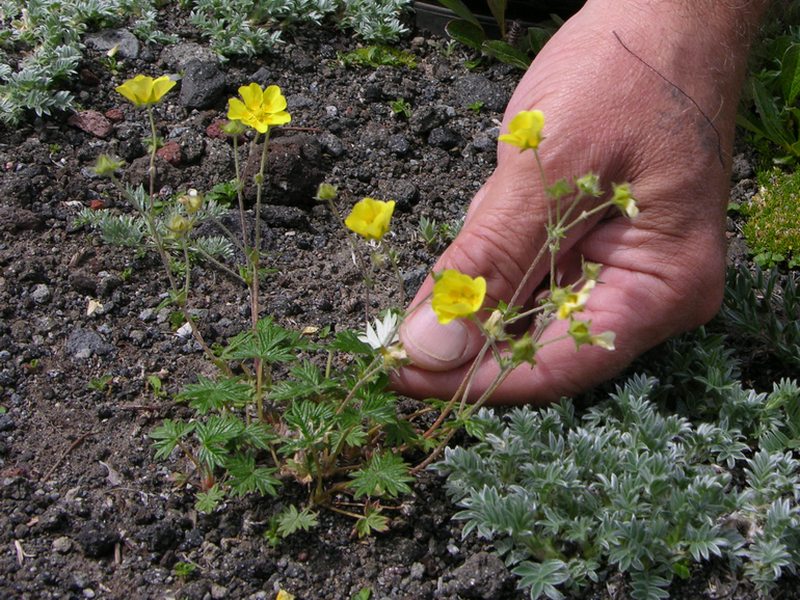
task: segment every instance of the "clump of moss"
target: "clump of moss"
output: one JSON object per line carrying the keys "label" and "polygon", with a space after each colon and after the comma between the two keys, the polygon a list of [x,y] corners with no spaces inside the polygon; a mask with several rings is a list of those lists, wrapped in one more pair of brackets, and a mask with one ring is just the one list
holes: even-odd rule
{"label": "clump of moss", "polygon": [[790,173],[783,173],[778,168],[759,175],[759,191],[743,211],[747,219],[742,231],[754,255],[755,262],[763,267],[787,261],[790,269],[800,266],[800,191],[800,170]]}

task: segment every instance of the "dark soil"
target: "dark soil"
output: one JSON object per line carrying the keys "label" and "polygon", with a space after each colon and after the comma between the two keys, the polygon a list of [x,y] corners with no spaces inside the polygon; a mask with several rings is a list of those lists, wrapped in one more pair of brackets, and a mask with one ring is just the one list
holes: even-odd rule
{"label": "dark soil", "polygon": [[[267,519],[303,490],[289,490],[279,499],[246,498],[207,516],[194,512],[192,492],[176,487],[172,475],[182,465],[154,461],[149,432],[165,418],[187,416],[187,409],[151,392],[146,377],[157,374],[169,395],[201,373],[214,371],[192,342],[175,334],[164,311],[156,310],[167,287],[155,256],[103,244],[94,232],[73,225],[80,208],[99,205],[129,211],[107,182],[89,171],[99,153],[117,154],[129,163],[127,178],[136,183],[146,174],[145,119],[113,90],[133,74],[184,73],[185,79],[157,109],[158,126],[170,149],[159,165],[159,189],[164,196],[189,188],[206,189],[233,176],[232,145],[216,129],[239,84],[279,84],[288,98],[293,126],[274,132],[265,218],[272,274],[260,300],[265,312],[290,327],[358,327],[363,310],[361,279],[339,225],[327,209],[311,199],[322,180],[339,185],[342,212],[364,195],[397,200],[391,245],[398,251],[408,290],[416,289],[441,248],[428,248],[417,233],[420,216],[455,224],[492,168],[499,118],[521,73],[496,63],[470,72],[460,51],[445,52],[445,41],[415,32],[398,45],[416,55],[418,68],[344,69],[336,55],[356,48],[355,40],[330,29],[302,29],[284,37],[289,42],[270,56],[232,61],[218,68],[194,30],[176,13],[170,26],[182,41],[170,47],[144,46],[114,74],[102,65],[103,51],[89,47],[78,77],[68,85],[82,105],[77,115],[30,121],[14,131],[3,131],[0,158],[0,403],[7,411],[0,419],[0,598],[273,598],[280,587],[303,599],[347,599],[366,586],[374,599],[522,598],[509,571],[478,539],[463,539],[439,480],[425,474],[400,507],[389,532],[364,540],[354,537],[352,520],[322,511],[318,528],[272,548],[262,538]],[[246,291],[217,271],[197,267],[194,308],[209,342],[221,342],[249,326]],[[682,597],[746,597],[749,586],[709,575],[673,592]],[[374,301],[375,308],[401,303],[386,281]],[[590,597],[626,598],[619,581],[591,592]],[[179,560],[199,566],[187,581],[175,577],[171,569]],[[411,104],[409,119],[393,113],[388,103],[400,97]],[[89,383],[110,375],[106,390],[93,390]],[[102,306],[87,314],[93,300]],[[479,112],[468,107],[482,101]]]}

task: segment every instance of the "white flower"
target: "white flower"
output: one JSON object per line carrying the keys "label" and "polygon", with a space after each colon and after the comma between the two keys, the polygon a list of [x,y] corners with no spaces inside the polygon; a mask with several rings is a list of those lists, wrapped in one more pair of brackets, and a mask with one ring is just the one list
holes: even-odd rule
{"label": "white flower", "polygon": [[359,340],[367,344],[372,348],[376,350],[383,348],[387,348],[399,340],[398,325],[399,318],[397,313],[389,310],[382,319],[375,319],[374,324],[367,324],[365,333],[358,336]]}

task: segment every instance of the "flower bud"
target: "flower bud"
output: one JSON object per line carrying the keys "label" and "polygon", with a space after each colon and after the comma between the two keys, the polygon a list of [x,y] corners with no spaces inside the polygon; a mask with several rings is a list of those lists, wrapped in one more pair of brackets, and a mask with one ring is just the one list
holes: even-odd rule
{"label": "flower bud", "polygon": [[323,182],[319,185],[317,193],[315,199],[319,201],[330,201],[335,200],[338,194],[338,189],[335,185]]}
{"label": "flower bud", "polygon": [[187,213],[191,215],[195,213],[202,208],[204,196],[200,194],[194,189],[189,189],[186,194],[183,195],[178,198],[178,202],[182,204],[186,209]]}
{"label": "flower bud", "polygon": [[94,167],[92,168],[97,175],[104,177],[112,176],[116,171],[124,165],[124,162],[118,159],[112,157],[106,154],[101,154],[98,158]]}

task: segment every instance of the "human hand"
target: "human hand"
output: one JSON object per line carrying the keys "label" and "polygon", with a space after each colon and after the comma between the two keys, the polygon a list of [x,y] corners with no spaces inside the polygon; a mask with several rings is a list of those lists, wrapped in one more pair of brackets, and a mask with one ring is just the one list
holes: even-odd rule
{"label": "human hand", "polygon": [[[567,22],[545,47],[521,81],[507,108],[502,130],[520,110],[540,109],[546,120],[539,152],[548,184],[562,178],[570,181],[589,172],[598,174],[605,191],[614,183],[630,182],[641,212],[633,221],[614,211],[580,222],[561,243],[556,269],[562,285],[579,278],[581,258],[604,265],[581,320],[591,320],[591,332],[615,331],[616,351],[586,346],[577,351],[569,338],[545,346],[537,352],[535,369],[525,364],[513,371],[494,394],[493,401],[542,403],[582,391],[620,371],[641,353],[673,335],[707,322],[717,311],[723,294],[725,253],[724,222],[735,114],[748,43],[734,31],[735,15],[675,13],[674,3],[610,2],[595,0]],[[474,198],[459,236],[434,265],[434,273],[450,268],[487,279],[487,308],[512,297],[546,237],[547,201],[532,154],[500,144],[497,169]],[[456,391],[484,341],[476,326],[462,319],[440,326],[427,300],[434,282],[428,277],[411,305],[425,304],[412,312],[401,329],[401,339],[413,364],[397,373],[394,387],[408,395],[447,397]],[[491,384],[499,368],[489,354],[475,373],[470,396],[474,400]],[[548,274],[549,266],[545,260],[524,284],[519,303],[532,302]],[[542,342],[564,336],[567,323],[558,320],[547,327]],[[724,60],[718,58],[721,40],[728,43]],[[654,6],[670,5],[662,15]]]}

